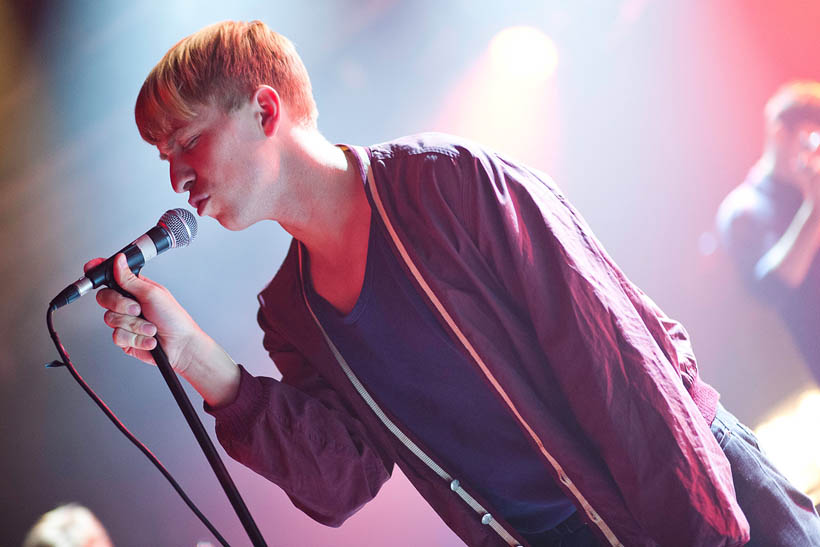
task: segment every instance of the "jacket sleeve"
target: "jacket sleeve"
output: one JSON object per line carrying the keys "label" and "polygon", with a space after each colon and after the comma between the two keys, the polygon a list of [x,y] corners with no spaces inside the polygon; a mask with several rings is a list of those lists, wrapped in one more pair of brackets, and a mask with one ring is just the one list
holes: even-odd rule
{"label": "jacket sleeve", "polygon": [[589,228],[547,176],[493,156],[478,157],[469,165],[460,165],[463,196],[463,216],[477,244],[494,268],[499,280],[534,326],[539,343],[582,430],[602,458],[627,507],[643,529],[661,545],[739,545],[748,540],[748,524],[737,503],[729,464],[682,382],[679,364],[657,344],[643,317],[646,310],[639,309],[640,294],[606,254]]}
{"label": "jacket sleeve", "polygon": [[354,417],[340,397],[294,348],[269,326],[260,309],[258,320],[264,331],[264,345],[283,375],[282,381],[250,375],[243,367],[238,396],[232,403],[216,409],[205,407],[216,419],[216,433],[220,442],[230,456],[281,487],[296,506],[317,521],[328,526],[338,526],[376,495],[381,486],[391,475],[393,462],[378,450],[370,439],[363,424]]}

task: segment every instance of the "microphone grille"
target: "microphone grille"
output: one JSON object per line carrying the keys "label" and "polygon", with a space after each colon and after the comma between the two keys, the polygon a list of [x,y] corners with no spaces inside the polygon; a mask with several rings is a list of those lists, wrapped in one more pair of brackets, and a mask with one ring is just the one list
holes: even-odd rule
{"label": "microphone grille", "polygon": [[166,211],[157,223],[166,228],[172,239],[171,248],[188,246],[197,235],[197,222],[195,217],[188,209],[179,208]]}

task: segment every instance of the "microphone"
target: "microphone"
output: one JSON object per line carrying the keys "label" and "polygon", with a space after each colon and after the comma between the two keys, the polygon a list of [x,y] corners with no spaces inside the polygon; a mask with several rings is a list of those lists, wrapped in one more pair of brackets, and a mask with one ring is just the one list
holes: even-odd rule
{"label": "microphone", "polygon": [[178,208],[165,212],[156,225],[134,241],[103,262],[86,272],[84,276],[64,289],[51,301],[50,306],[55,309],[65,306],[92,290],[114,282],[113,270],[114,258],[118,253],[124,253],[129,267],[137,275],[147,261],[171,248],[187,246],[197,235],[197,221],[193,214],[186,209]]}

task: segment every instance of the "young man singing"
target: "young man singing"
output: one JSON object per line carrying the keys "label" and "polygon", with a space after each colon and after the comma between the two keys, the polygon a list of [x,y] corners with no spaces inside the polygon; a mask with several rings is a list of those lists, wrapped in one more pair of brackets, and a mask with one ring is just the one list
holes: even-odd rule
{"label": "young man singing", "polygon": [[743,545],[750,537],[759,545],[807,545],[820,540],[812,504],[765,463],[748,431],[718,404],[718,393],[700,379],[686,332],[625,277],[548,176],[465,140],[437,134],[416,135],[368,147],[332,145],[319,133],[308,74],[289,41],[260,23],[224,23],[208,27],[176,44],[149,75],[137,99],[136,120],[142,136],[169,162],[173,190],[188,194],[192,207],[236,231],[263,220],[277,221],[294,237],[284,264],[259,297],[264,343],[283,380],[251,376],[202,330],[161,285],[131,273],[120,259],[115,278],[137,301],[103,289],[97,297],[117,345],[144,362],[159,338],[177,372],[196,388],[215,417],[217,437],[230,455],[283,488],[298,507],[323,524],[337,526],[376,495],[396,463],[439,515],[468,545]]}
{"label": "young man singing", "polygon": [[765,128],[765,143],[763,153],[748,173],[747,178],[724,199],[718,212],[717,223],[725,249],[733,260],[746,287],[762,302],[778,312],[815,379],[820,384],[820,247],[820,82],[806,81],[792,81],[782,86],[768,101],[764,112]]}

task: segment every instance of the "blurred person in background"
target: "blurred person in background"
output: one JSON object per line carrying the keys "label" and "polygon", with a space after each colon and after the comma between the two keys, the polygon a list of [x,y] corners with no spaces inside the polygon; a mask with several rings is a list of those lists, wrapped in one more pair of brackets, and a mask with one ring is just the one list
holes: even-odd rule
{"label": "blurred person in background", "polygon": [[231,456],[282,487],[296,506],[322,524],[338,526],[376,495],[396,464],[450,528],[470,546],[530,545],[733,546],[746,543],[769,546],[820,544],[820,523],[810,501],[778,474],[759,452],[753,435],[718,403],[719,393],[700,378],[687,332],[626,278],[552,180],[545,174],[462,138],[426,133],[367,147],[330,144],[317,129],[317,111],[306,70],[290,41],[260,23],[223,23],[209,26],[176,44],[150,73],[138,96],[135,114],[140,133],[169,162],[172,189],[189,195],[190,205],[234,231],[264,220],[276,221],[294,237],[282,267],[259,296],[263,342],[283,379],[253,376],[198,326],[164,286],[129,271],[119,254],[114,278],[135,300],[105,288],[96,294],[115,343],[130,355],[152,364],[151,350],[160,340],[174,369],[202,394],[206,410],[216,417],[216,435]]}
{"label": "blurred person in background", "polygon": [[58,507],[44,514],[31,529],[24,540],[23,547],[112,547],[113,545],[104,527],[89,509],[76,503],[70,503]]}
{"label": "blurred person in background", "polygon": [[793,81],[782,86],[768,101],[765,108],[765,143],[762,155],[749,172],[745,180],[726,197],[720,206],[717,217],[717,226],[723,244],[749,290],[764,303],[777,311],[787,327],[816,381],[820,382],[820,238],[820,81]]}

